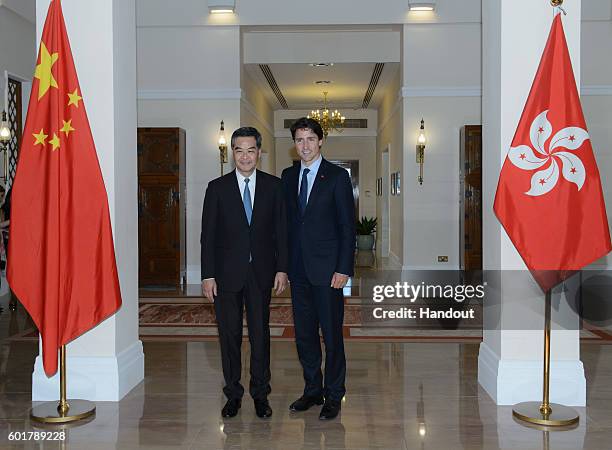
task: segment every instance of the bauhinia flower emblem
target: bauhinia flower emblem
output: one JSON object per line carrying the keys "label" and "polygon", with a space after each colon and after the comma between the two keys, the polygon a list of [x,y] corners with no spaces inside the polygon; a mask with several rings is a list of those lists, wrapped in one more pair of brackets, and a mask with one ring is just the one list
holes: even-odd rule
{"label": "bauhinia flower emblem", "polygon": [[511,162],[520,169],[532,171],[544,166],[549,163],[547,167],[534,173],[531,179],[531,189],[524,194],[532,196],[544,195],[553,189],[557,184],[560,172],[567,181],[575,183],[580,191],[585,181],[586,175],[585,168],[580,158],[576,155],[567,151],[561,151],[561,147],[568,150],[577,150],[589,136],[586,130],[578,127],[567,127],[562,129],[555,134],[547,145],[545,145],[553,130],[551,125],[546,116],[549,110],[545,110],[534,119],[530,129],[530,138],[532,146],[522,145],[511,147],[508,155]]}

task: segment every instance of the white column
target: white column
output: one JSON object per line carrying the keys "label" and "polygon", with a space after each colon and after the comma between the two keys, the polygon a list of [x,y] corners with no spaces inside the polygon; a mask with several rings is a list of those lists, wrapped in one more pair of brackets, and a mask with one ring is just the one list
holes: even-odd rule
{"label": "white column", "polygon": [[[484,268],[488,270],[501,270],[501,277],[491,277],[487,293],[484,323],[484,334],[479,355],[479,382],[497,404],[506,405],[524,401],[537,401],[542,399],[544,302],[542,293],[527,273],[519,280],[514,270],[525,270],[525,265],[493,213],[493,202],[500,170],[511,142],[539,63],[553,19],[553,10],[548,0],[488,0],[482,4],[483,18],[483,207],[483,254]],[[579,358],[579,318],[563,299],[555,306],[561,294],[557,293],[553,295],[553,321],[562,320],[566,329],[552,331],[550,401],[582,407],[586,402],[586,384],[583,366]],[[580,84],[580,34],[581,0],[566,0],[563,5],[568,12],[563,21],[576,79]]]}
{"label": "white column", "polygon": [[[71,343],[67,347],[67,397],[99,401],[118,401],[144,378],[144,357],[141,343],[138,338],[138,260],[136,138],[136,57],[135,0],[63,0],[62,5],[76,68],[108,195],[115,247],[123,304],[119,312]],[[32,384],[32,400],[56,400],[59,395],[59,374],[47,379],[42,367],[41,356],[36,359]],[[37,0],[37,43],[39,43],[50,0]]]}

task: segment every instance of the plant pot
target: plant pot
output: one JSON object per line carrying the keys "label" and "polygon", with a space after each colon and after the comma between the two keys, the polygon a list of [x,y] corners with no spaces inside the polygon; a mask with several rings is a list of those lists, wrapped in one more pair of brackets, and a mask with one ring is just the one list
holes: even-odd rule
{"label": "plant pot", "polygon": [[368,235],[357,235],[357,246],[358,250],[372,250],[374,245],[374,237],[373,233]]}

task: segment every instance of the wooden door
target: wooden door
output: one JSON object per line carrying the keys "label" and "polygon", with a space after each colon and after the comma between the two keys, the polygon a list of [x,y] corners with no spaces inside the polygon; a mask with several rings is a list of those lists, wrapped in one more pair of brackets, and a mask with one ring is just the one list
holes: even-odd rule
{"label": "wooden door", "polygon": [[481,125],[467,125],[461,128],[461,147],[460,165],[462,172],[460,178],[461,182],[460,235],[460,262],[462,270],[469,271],[482,270],[482,129]]}
{"label": "wooden door", "polygon": [[139,287],[154,286],[176,286],[183,284],[186,270],[185,231],[185,131],[178,128],[138,128],[138,180],[139,236]]}

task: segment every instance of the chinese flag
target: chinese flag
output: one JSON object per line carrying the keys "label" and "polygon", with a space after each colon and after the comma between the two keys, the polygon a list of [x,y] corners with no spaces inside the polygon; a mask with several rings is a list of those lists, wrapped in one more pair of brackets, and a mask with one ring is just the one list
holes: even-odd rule
{"label": "chinese flag", "polygon": [[529,95],[509,151],[501,171],[494,204],[495,213],[526,264],[543,290],[548,290],[578,270],[611,251],[610,235],[599,173],[593,153],[577,90],[560,15],[556,14],[549,37]]}
{"label": "chinese flag", "polygon": [[43,30],[17,169],[12,191],[12,209],[10,229],[8,270],[9,284],[36,324],[42,338],[44,370],[51,377],[57,370],[58,348],[87,331],[118,310],[121,300],[106,193],[63,18],[60,0],[51,1]]}

